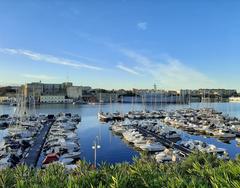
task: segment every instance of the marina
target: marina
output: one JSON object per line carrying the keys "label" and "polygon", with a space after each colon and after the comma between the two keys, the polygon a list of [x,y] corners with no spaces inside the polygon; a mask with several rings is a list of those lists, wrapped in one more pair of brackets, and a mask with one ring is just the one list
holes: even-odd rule
{"label": "marina", "polygon": [[[142,114],[142,120],[134,120],[130,121],[120,122],[113,123],[110,129],[117,134],[123,136],[121,137],[129,142],[127,143],[133,144],[135,148],[139,148],[141,150],[149,152],[157,152],[165,150],[173,149],[174,153],[174,161],[180,158],[176,154],[186,157],[191,153],[198,151],[210,153],[215,155],[219,158],[224,159],[229,159],[228,154],[224,148],[218,148],[214,145],[203,142],[198,140],[194,140],[182,141],[178,143],[182,139],[179,133],[177,133],[177,130],[172,129],[172,128],[162,124],[162,122],[157,120],[156,118],[152,119],[146,119],[145,116],[150,116]],[[163,116],[160,117],[164,118]]]}
{"label": "marina", "polygon": [[[58,126],[58,123],[62,121],[61,118],[65,118],[64,112],[67,114],[78,114],[82,121],[78,126],[78,123],[72,127],[73,133],[64,129],[62,130],[58,127],[50,127],[45,126],[39,133],[36,140],[38,140],[29,151],[29,155],[25,154],[26,156],[23,161],[27,164],[40,167],[46,165],[51,157],[56,159],[51,162],[61,160],[59,161],[70,166],[72,169],[74,160],[68,158],[83,159],[93,163],[94,161],[94,154],[92,146],[97,135],[101,148],[97,150],[97,158],[96,160],[99,165],[102,162],[114,163],[126,161],[131,163],[133,157],[137,156],[141,153],[141,149],[137,149],[133,144],[126,143],[119,135],[114,133],[110,127],[112,123],[106,123],[99,121],[98,115],[99,109],[99,105],[75,105],[67,104],[63,105],[57,104],[52,105],[46,104],[35,107],[38,114],[54,114],[57,118],[53,125]],[[125,121],[115,120],[118,124],[122,122],[129,126],[132,121],[131,127],[142,135],[142,138],[152,138],[153,141],[160,144],[165,149],[156,152],[154,156],[169,156],[173,157],[172,153],[178,153],[182,156],[186,156],[193,151],[180,142],[186,142],[192,140],[191,145],[196,141],[202,142],[202,146],[209,145],[216,150],[228,153],[230,158],[234,158],[240,151],[238,144],[238,139],[237,135],[226,143],[218,138],[210,135],[202,134],[196,130],[196,133],[177,127],[170,123],[169,117],[176,117],[173,112],[178,113],[188,112],[190,105],[158,105],[159,111],[151,111],[153,106],[149,105],[145,106],[138,104],[134,105],[137,113],[129,113],[132,107],[132,104],[123,104],[116,103],[112,104],[102,104],[102,111],[107,113],[112,109],[119,110],[120,105],[124,111],[115,114],[118,116],[124,114],[124,117],[129,116]],[[192,109],[201,109],[204,113],[203,109],[215,109],[217,113],[222,109],[223,114],[229,114],[229,117],[240,113],[240,105],[237,103],[219,103],[205,104],[193,103],[191,105],[192,113],[196,112]],[[66,154],[69,152],[64,152],[60,155],[53,155],[58,148],[56,145],[61,146],[70,146],[72,155]],[[2,110],[6,114],[13,114],[15,106],[1,106]],[[143,107],[153,113],[145,113],[146,118],[140,117],[143,112]],[[63,140],[64,134],[68,134],[72,139],[70,143],[69,140]],[[232,118],[228,120],[237,126],[237,119]],[[138,136],[138,144],[144,143]],[[52,151],[49,144],[55,145]],[[52,138],[54,134],[59,136],[54,139]],[[6,130],[2,130],[1,133],[5,134]],[[221,115],[219,112],[214,115]],[[62,115],[58,113],[63,112]],[[67,122],[69,120],[62,120]],[[48,129],[50,130],[47,135]]]}
{"label": "marina", "polygon": [[218,188],[240,188],[240,117],[239,56],[240,34],[239,36],[240,1],[213,2],[209,1],[180,1],[176,0],[164,1],[128,1],[124,0],[112,1],[32,1],[2,0],[0,8],[0,135],[0,187],[13,188],[74,188],[78,187],[89,188],[159,188],[163,187],[180,188],[191,187]]}

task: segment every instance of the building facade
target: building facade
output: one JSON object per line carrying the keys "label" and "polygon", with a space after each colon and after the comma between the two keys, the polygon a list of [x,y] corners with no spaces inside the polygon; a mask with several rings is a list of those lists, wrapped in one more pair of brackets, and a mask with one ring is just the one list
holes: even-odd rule
{"label": "building facade", "polygon": [[67,82],[60,84],[52,84],[37,82],[32,82],[34,83],[29,83],[22,86],[22,93],[28,100],[29,101],[33,99],[33,97],[36,103],[41,102],[41,96],[60,96],[60,95],[65,97],[67,94],[67,88],[72,86],[72,84],[71,82]]}
{"label": "building facade", "polygon": [[186,99],[178,95],[167,95],[159,93],[142,93],[142,94],[134,96],[123,96],[122,101],[124,103],[185,103],[187,102]]}
{"label": "building facade", "polygon": [[40,96],[40,103],[70,103],[74,101],[71,99],[66,99],[65,96],[57,95],[42,95],[44,96]]}
{"label": "building facade", "polygon": [[240,97],[230,97],[229,100],[229,102],[240,102]]}
{"label": "building facade", "polygon": [[5,96],[0,96],[0,104],[7,104],[11,102],[9,97]]}
{"label": "building facade", "polygon": [[75,100],[80,100],[82,97],[82,87],[80,86],[69,86],[71,87],[67,87],[67,97]]}

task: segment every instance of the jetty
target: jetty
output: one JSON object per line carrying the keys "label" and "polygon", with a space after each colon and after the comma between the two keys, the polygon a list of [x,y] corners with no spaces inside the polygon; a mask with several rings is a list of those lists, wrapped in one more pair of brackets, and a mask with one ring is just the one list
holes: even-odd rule
{"label": "jetty", "polygon": [[22,164],[24,164],[30,167],[36,167],[38,160],[42,150],[44,144],[47,137],[49,131],[54,121],[53,120],[49,120],[44,126],[36,137],[32,147],[30,148],[28,153],[24,159],[23,158]]}
{"label": "jetty", "polygon": [[187,156],[192,153],[192,151],[186,148],[175,143],[170,140],[158,135],[158,134],[148,131],[140,127],[136,126],[133,125],[133,127],[137,129],[139,132],[145,136],[150,135],[156,138],[158,142],[159,142],[165,146],[168,147],[172,147],[170,148],[176,149],[180,151],[185,155]]}

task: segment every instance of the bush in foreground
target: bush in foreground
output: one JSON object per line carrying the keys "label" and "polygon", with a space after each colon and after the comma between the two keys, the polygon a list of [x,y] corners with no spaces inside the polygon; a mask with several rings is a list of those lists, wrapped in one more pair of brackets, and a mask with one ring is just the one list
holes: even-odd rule
{"label": "bush in foreground", "polygon": [[31,169],[25,166],[19,166],[14,169],[5,169],[0,172],[0,187],[36,188],[49,187],[57,188],[66,187],[70,188],[81,187],[109,187],[116,188],[128,187],[130,188],[135,187],[139,188],[144,187],[220,187],[229,187],[234,188],[240,187],[240,156],[237,160],[222,161],[208,154],[195,154],[190,156],[185,160],[179,163],[163,164],[159,164],[146,158],[144,156],[139,159],[135,159],[133,164],[122,163],[113,165],[103,164],[96,170],[84,161],[79,161],[77,170],[67,174],[63,166],[59,165],[51,165],[45,169]]}

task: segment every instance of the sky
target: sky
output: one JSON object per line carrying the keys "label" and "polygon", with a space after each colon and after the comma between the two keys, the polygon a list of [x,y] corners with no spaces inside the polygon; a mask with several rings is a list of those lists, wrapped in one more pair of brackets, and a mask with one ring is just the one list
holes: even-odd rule
{"label": "sky", "polygon": [[0,85],[18,85],[30,82],[42,81],[48,83],[59,83],[71,81],[76,85],[88,85],[95,88],[116,89],[121,88],[125,89],[140,88],[152,89],[155,83],[158,89],[172,89],[225,88],[240,90],[240,50],[240,1],[234,0],[203,0],[199,1],[191,0],[147,0],[104,0],[100,1],[96,0],[81,1],[73,0],[66,1],[28,0],[1,0],[0,5]]}

